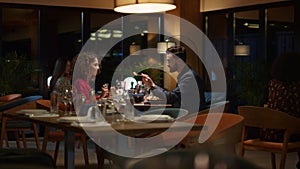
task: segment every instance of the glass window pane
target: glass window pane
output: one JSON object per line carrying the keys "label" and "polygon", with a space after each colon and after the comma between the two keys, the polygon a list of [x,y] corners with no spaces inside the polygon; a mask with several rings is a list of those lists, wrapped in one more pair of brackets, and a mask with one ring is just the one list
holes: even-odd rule
{"label": "glass window pane", "polygon": [[[290,52],[294,50],[294,32],[293,28],[294,20],[294,7],[292,6],[283,6],[285,7],[281,7],[271,8],[267,9],[267,15],[268,45],[268,58],[271,62],[278,56],[284,53]],[[282,11],[284,11],[284,14],[282,14]]]}

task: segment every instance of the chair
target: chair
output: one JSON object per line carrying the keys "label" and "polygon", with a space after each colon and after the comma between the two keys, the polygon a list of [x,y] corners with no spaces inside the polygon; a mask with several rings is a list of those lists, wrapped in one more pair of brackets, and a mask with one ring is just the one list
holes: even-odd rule
{"label": "chair", "polygon": [[[59,130],[51,131],[50,132],[50,127],[46,126],[45,129],[44,137],[42,146],[42,150],[45,151],[46,151],[47,143],[49,141],[54,142],[56,143],[55,147],[54,158],[54,162],[56,163],[58,155],[60,142],[64,141],[64,132]],[[78,133],[75,133],[74,136],[75,136],[75,140],[79,141],[79,143],[82,142],[83,152],[85,161],[85,165],[89,165],[88,155],[87,144],[87,135],[82,134]],[[50,110],[50,102],[51,101],[42,99],[37,101],[37,107],[40,108]],[[60,105],[59,108],[60,110],[64,110],[64,107]],[[80,145],[81,144],[78,144],[78,148]]]}
{"label": "chair", "polygon": [[188,111],[184,109],[174,108],[160,108],[158,109],[150,110],[143,113],[142,115],[153,114],[157,114],[168,115],[173,118],[175,119],[179,119],[182,118],[188,114]]}
{"label": "chair", "polygon": [[[280,169],[285,169],[285,164],[287,153],[294,152],[298,152],[298,158],[300,151],[300,141],[294,142],[290,142],[289,140],[292,134],[300,133],[300,119],[289,115],[286,113],[276,110],[268,108],[263,107],[251,106],[239,106],[238,109],[239,114],[245,118],[245,125],[243,131],[243,141],[240,147],[240,153],[243,157],[245,149],[246,150],[261,151],[270,152],[271,154],[272,168],[275,169],[276,168],[275,155],[276,153],[281,154]],[[263,141],[257,138],[246,138],[247,134],[247,129],[252,127],[259,128],[280,129],[284,130],[284,138],[283,142],[273,142]]]}
{"label": "chair", "polygon": [[0,99],[0,106],[3,106],[1,105],[6,104],[14,100],[18,99],[22,97],[22,94],[9,94],[7,95],[1,96]]}
{"label": "chair", "polygon": [[42,98],[42,96],[37,95],[35,96],[29,96],[22,98],[15,99],[1,106],[0,107],[0,112],[2,113],[1,128],[1,134],[0,147],[2,148],[3,144],[3,140],[4,138],[6,142],[6,146],[9,147],[7,135],[7,132],[11,131],[15,133],[17,147],[20,148],[20,143],[19,134],[21,131],[22,137],[23,145],[26,150],[27,146],[25,134],[25,131],[33,131],[34,137],[35,137],[36,145],[39,150],[40,146],[38,135],[38,131],[36,123],[27,122],[14,119],[7,118],[3,113],[8,112],[16,112],[22,109],[29,109],[36,108],[36,106],[35,101]]}
{"label": "chair", "polygon": [[225,152],[217,152],[210,150],[204,149],[200,149],[187,149],[171,150],[162,154],[153,157],[147,158],[137,159],[133,159],[127,160],[122,168],[129,169],[154,169],[152,168],[159,169],[190,169],[194,168],[205,169],[219,168],[234,169],[261,169],[261,168],[243,158],[241,158],[234,154],[229,154]]}
{"label": "chair", "polygon": [[21,169],[19,168],[26,169],[32,169],[36,168],[43,169],[55,169],[56,167],[54,162],[51,156],[48,154],[36,149],[0,149],[0,168],[4,169]]}
{"label": "chair", "polygon": [[[197,132],[191,131],[183,141],[182,143],[186,148],[203,147],[208,147],[215,150],[219,151],[223,151],[230,152],[236,154],[236,147],[237,143],[241,142],[244,119],[242,116],[236,114],[226,113],[210,113],[208,114],[199,114],[195,117],[190,118],[185,120],[185,122],[196,123],[196,124],[205,125],[206,129]],[[203,142],[204,143],[199,144],[198,141],[200,134],[208,136],[208,139]],[[208,117],[212,119],[216,119],[220,117],[218,124],[215,129],[213,127],[216,121],[206,122]]]}
{"label": "chair", "polygon": [[[229,112],[230,101],[227,100],[223,101],[217,102],[213,104],[209,104],[206,108],[198,112],[197,114],[206,114],[210,112],[211,113]],[[188,114],[188,115],[183,118],[186,119],[196,116],[195,115],[195,114],[191,113],[193,114]]]}

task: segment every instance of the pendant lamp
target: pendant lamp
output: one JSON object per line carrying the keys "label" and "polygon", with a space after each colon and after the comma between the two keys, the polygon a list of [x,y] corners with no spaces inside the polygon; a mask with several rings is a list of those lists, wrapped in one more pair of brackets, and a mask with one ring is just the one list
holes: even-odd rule
{"label": "pendant lamp", "polygon": [[114,3],[114,7],[115,5],[114,11],[122,13],[154,13],[163,12],[175,9],[176,7],[174,1],[175,0],[115,0]]}

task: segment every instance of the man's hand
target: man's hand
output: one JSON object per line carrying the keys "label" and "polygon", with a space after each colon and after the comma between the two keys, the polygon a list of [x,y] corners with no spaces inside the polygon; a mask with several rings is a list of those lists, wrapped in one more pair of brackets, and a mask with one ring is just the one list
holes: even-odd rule
{"label": "man's hand", "polygon": [[142,74],[142,80],[145,85],[147,88],[150,88],[153,87],[151,88],[155,87],[155,83],[153,81],[149,76],[150,75],[144,74],[142,72],[141,76]]}

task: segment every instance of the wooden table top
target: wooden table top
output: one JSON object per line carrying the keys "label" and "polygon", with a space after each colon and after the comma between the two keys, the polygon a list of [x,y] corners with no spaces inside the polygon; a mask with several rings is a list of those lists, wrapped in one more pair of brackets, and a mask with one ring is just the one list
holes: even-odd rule
{"label": "wooden table top", "polygon": [[175,122],[171,121],[169,122],[153,122],[149,123],[133,122],[124,122],[114,123],[108,126],[103,126],[87,127],[83,128],[79,126],[75,126],[70,123],[60,122],[58,120],[59,117],[30,117],[26,115],[13,112],[7,112],[3,115],[9,118],[11,118],[29,121],[45,125],[52,127],[59,128],[66,130],[69,130],[75,132],[82,132],[86,131],[93,132],[109,132],[113,129],[116,131],[123,133],[127,135],[134,136],[138,133],[145,132],[145,131],[149,133],[155,133],[164,131],[170,128],[170,127],[174,127],[179,130],[183,130],[188,129],[198,130],[202,129],[203,126],[198,125],[184,122],[177,121]]}

